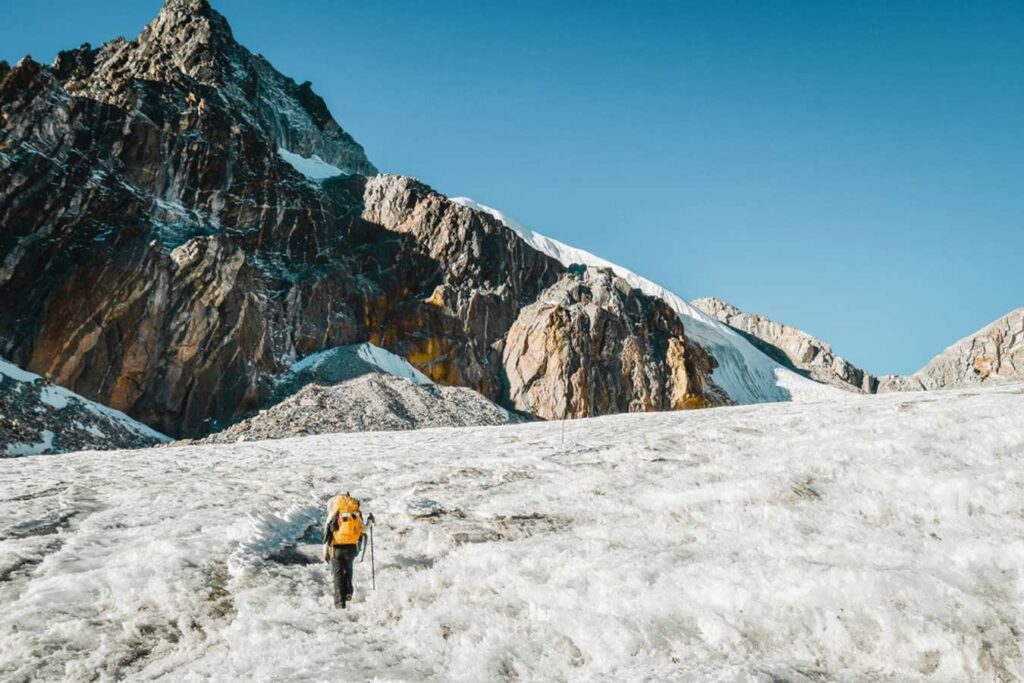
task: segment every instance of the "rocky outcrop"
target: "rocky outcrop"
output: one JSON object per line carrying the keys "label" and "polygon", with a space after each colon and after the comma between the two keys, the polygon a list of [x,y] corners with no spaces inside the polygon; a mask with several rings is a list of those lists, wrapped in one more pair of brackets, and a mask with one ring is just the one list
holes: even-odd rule
{"label": "rocky outcrop", "polygon": [[[503,391],[501,345],[520,308],[534,301],[544,288],[554,282],[565,269],[560,263],[527,246],[517,235],[489,214],[457,204],[413,179],[385,174],[367,180],[362,218],[404,237],[422,250],[413,271],[407,262],[394,273],[400,279],[371,294],[366,307],[372,342],[402,355],[437,383],[470,387],[492,400],[500,400]],[[419,296],[410,296],[413,286],[419,287]]]}
{"label": "rocky outcrop", "polygon": [[897,391],[913,391],[943,389],[989,384],[1024,381],[1024,308],[1019,308],[995,321],[976,333],[962,339],[948,348],[913,375],[905,376],[890,375],[881,377],[878,389],[879,393]]}
{"label": "rocky outcrop", "polygon": [[506,336],[503,360],[508,383],[508,401],[514,408],[549,419],[591,416],[612,413],[690,408],[725,404],[729,400],[709,379],[715,362],[700,348],[687,342],[681,320],[664,302],[645,296],[609,269],[596,269],[580,266],[563,275],[559,281],[542,293],[538,301],[522,309]]}
{"label": "rocky outcrop", "polygon": [[87,450],[124,449],[139,448],[170,440],[166,437],[121,413],[97,404],[0,359],[0,458]]}
{"label": "rocky outcrop", "polygon": [[316,154],[325,161],[349,173],[374,174],[375,170],[360,145],[338,125],[309,82],[298,84],[276,71],[261,55],[255,55],[235,41],[228,22],[204,0],[168,0],[155,18],[134,41],[116,40],[94,50],[89,45],[59,54],[53,72],[64,81],[64,90],[71,95],[88,97],[128,111],[145,107],[145,99],[170,96],[181,110],[194,112],[197,117],[222,117],[227,112],[242,114],[243,121],[236,121],[240,135],[255,133],[272,140],[276,146],[306,157]]}
{"label": "rocky outcrop", "polygon": [[690,303],[741,333],[760,350],[778,362],[817,381],[841,388],[863,393],[874,393],[879,381],[870,374],[856,367],[834,352],[830,345],[797,328],[776,322],[760,314],[745,313],[728,303],[712,297],[694,300]]}
{"label": "rocky outcrop", "polygon": [[389,431],[441,427],[461,427],[512,424],[524,420],[467,388],[417,384],[407,379],[381,373],[370,373],[332,385],[310,384],[278,403],[202,440],[198,443],[225,443],[355,431]]}
{"label": "rocky outcrop", "polygon": [[[404,356],[438,384],[466,386],[497,402],[507,396],[505,339],[521,311],[566,273],[565,265],[535,250],[495,217],[454,202],[414,179],[388,175],[364,177],[375,170],[359,146],[336,122],[308,84],[298,85],[235,42],[226,21],[203,0],[168,0],[155,20],[135,39],[62,52],[51,67],[27,59],[0,69],[0,354],[76,392],[177,437],[206,435],[264,406],[293,360],[327,348],[370,341]],[[580,394],[574,398],[581,414],[675,404],[664,376],[640,374],[631,379],[627,397]],[[699,375],[700,350],[686,343],[673,352],[690,360]],[[304,172],[304,159],[317,167],[318,174]],[[601,391],[614,393],[616,384],[605,382]],[[696,383],[684,395],[702,395]]]}
{"label": "rocky outcrop", "polygon": [[[366,338],[363,307],[346,237],[358,232],[363,246],[384,235],[358,231],[363,181],[355,177],[313,184],[280,157],[278,147],[297,137],[317,145],[320,156],[359,170],[373,170],[332,119],[327,121],[300,89],[235,43],[223,19],[202,2],[170,1],[138,39],[62,53],[51,68],[26,59],[5,72],[0,83],[0,320],[0,354],[73,390],[174,435],[203,433],[256,407],[265,399],[273,378],[294,355]],[[270,119],[262,109],[286,112],[290,128]]]}

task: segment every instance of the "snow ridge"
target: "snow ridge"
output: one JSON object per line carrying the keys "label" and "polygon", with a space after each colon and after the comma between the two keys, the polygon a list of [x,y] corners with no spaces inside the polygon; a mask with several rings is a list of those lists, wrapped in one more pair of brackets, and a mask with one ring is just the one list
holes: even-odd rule
{"label": "snow ridge", "polygon": [[455,197],[450,200],[474,210],[485,212],[498,220],[515,232],[531,247],[556,259],[566,266],[576,263],[598,268],[608,268],[647,295],[664,300],[683,320],[687,335],[702,345],[719,362],[712,375],[714,382],[725,390],[733,401],[739,404],[747,404],[768,402],[821,400],[836,396],[836,389],[804,378],[766,356],[735,331],[690,304],[678,295],[627,269],[581,249],[570,246],[532,230],[498,210],[465,197]]}
{"label": "snow ridge", "polygon": [[431,386],[435,383],[413,366],[405,358],[367,342],[354,345],[331,348],[306,356],[292,364],[289,369],[289,374],[294,375],[307,371],[314,371],[330,361],[337,355],[353,351],[359,359],[387,374],[406,379],[423,386]]}

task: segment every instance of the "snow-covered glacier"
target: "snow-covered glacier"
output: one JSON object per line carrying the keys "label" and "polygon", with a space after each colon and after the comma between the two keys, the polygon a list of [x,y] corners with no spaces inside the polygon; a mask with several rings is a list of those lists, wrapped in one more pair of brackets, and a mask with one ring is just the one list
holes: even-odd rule
{"label": "snow-covered glacier", "polygon": [[682,319],[687,335],[707,349],[719,364],[712,373],[713,380],[726,391],[735,403],[742,404],[781,401],[807,401],[837,396],[837,389],[805,378],[773,360],[757,349],[739,333],[690,304],[680,296],[629,270],[584,250],[570,246],[532,230],[500,211],[467,197],[453,197],[452,201],[476,210],[486,212],[515,232],[530,246],[566,265],[577,264],[610,269],[645,294],[665,301]]}
{"label": "snow-covered glacier", "polygon": [[[333,435],[264,442],[43,456],[0,462],[0,680],[311,680],[448,681],[537,680],[886,681],[1007,681],[1024,679],[1024,533],[1024,385],[1001,388],[868,397],[849,395],[819,403],[782,403],[499,427]],[[351,491],[378,519],[374,540],[377,590],[371,590],[369,557],[357,565],[357,598],[347,611],[334,610],[317,543],[323,505],[339,491]]]}

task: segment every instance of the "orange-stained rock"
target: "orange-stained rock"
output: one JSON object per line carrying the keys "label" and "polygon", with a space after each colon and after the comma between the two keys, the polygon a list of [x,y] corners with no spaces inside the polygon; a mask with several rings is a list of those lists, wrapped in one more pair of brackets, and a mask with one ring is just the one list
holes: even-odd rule
{"label": "orange-stained rock", "polygon": [[507,402],[516,409],[548,419],[594,416],[613,413],[702,407],[729,403],[725,394],[709,380],[714,363],[702,349],[686,341],[682,322],[664,302],[646,296],[607,269],[588,269],[565,274],[557,283],[542,293],[537,301],[522,310],[506,336],[503,358],[507,384]]}

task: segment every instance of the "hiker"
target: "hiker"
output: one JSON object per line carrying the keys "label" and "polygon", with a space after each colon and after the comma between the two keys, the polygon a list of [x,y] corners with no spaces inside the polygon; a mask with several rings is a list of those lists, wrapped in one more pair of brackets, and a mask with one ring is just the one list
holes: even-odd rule
{"label": "hiker", "polygon": [[[364,531],[363,517],[359,501],[347,494],[334,497],[330,502],[323,537],[323,561],[331,563],[334,601],[335,607],[344,608],[353,595],[353,563],[363,548],[366,538]],[[374,521],[373,515],[369,514],[366,522],[372,525]]]}

